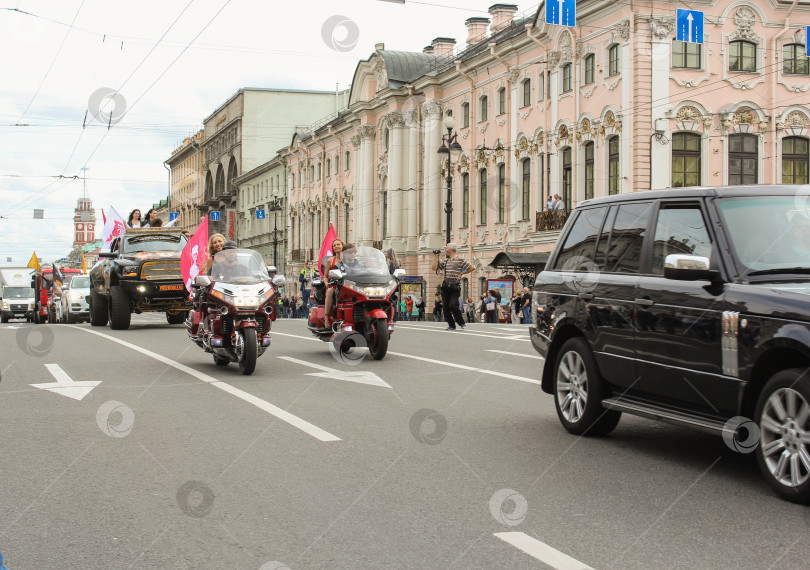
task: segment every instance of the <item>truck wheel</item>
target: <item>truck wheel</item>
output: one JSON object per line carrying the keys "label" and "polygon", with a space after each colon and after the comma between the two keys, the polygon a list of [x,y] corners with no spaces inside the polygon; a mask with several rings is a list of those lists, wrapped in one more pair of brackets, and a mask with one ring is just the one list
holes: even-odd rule
{"label": "truck wheel", "polygon": [[129,298],[127,294],[121,286],[112,286],[110,289],[110,327],[114,330],[125,330],[129,328],[131,319],[131,310]]}
{"label": "truck wheel", "polygon": [[95,291],[91,291],[90,308],[90,324],[93,326],[106,326],[108,321],[108,306],[106,297]]}
{"label": "truck wheel", "polygon": [[166,313],[166,316],[168,324],[183,324],[187,317],[189,311],[182,311],[174,314]]}

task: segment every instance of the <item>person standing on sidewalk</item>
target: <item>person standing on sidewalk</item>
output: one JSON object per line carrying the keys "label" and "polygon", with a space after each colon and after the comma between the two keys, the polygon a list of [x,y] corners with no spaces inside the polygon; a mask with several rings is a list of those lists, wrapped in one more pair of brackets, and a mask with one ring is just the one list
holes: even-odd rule
{"label": "person standing on sidewalk", "polygon": [[522,304],[521,308],[523,317],[523,324],[531,324],[531,310],[532,296],[530,291],[528,287],[523,287],[523,294],[521,298]]}
{"label": "person standing on sidewalk", "polygon": [[520,324],[520,320],[522,303],[522,297],[520,291],[515,291],[515,292],[510,302],[511,306],[511,316],[512,324]]}
{"label": "person standing on sidewalk", "polygon": [[313,269],[312,265],[312,261],[307,261],[305,268],[300,272],[299,277],[303,311],[303,317],[308,319],[312,281],[320,276],[317,269]]}
{"label": "person standing on sidewalk", "polygon": [[445,319],[448,325],[446,330],[451,331],[456,330],[457,323],[462,329],[466,328],[459,306],[459,298],[461,291],[461,276],[474,270],[473,266],[465,259],[458,257],[456,244],[451,242],[445,246],[446,259],[440,260],[438,253],[433,266],[435,272],[444,271],[444,277],[441,288],[442,303],[445,313]]}

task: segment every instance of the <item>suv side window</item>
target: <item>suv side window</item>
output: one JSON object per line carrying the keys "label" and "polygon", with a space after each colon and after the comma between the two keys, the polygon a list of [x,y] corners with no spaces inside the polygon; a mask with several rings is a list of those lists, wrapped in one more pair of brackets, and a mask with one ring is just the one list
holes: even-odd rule
{"label": "suv side window", "polygon": [[658,214],[653,244],[651,274],[663,275],[665,257],[670,254],[692,254],[712,258],[712,244],[699,204],[663,204]]}
{"label": "suv side window", "polygon": [[606,272],[623,273],[640,273],[641,253],[651,211],[652,203],[640,203],[622,204],[618,208],[606,252],[606,259],[604,265]]}
{"label": "suv side window", "polygon": [[596,241],[602,227],[602,223],[608,208],[604,206],[582,210],[577,217],[555,262],[555,270],[576,270],[582,267],[584,263],[593,262]]}

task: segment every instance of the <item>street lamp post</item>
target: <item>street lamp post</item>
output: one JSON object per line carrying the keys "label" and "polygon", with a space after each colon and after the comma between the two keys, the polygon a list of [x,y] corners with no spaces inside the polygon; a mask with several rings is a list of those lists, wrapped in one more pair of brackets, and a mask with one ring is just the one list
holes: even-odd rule
{"label": "street lamp post", "polygon": [[442,137],[442,145],[437,152],[443,155],[447,155],[448,163],[446,182],[447,186],[447,200],[445,205],[446,219],[446,243],[450,243],[451,238],[452,212],[453,207],[452,204],[452,156],[451,151],[461,151],[462,148],[457,141],[457,133],[453,133],[455,122],[452,116],[446,116],[443,122],[448,134]]}
{"label": "street lamp post", "polygon": [[274,213],[274,222],[273,241],[274,249],[273,264],[276,268],[278,267],[277,260],[277,247],[278,243],[277,222],[277,212],[282,210],[279,199],[278,198],[274,198],[272,207],[269,208],[270,211]]}

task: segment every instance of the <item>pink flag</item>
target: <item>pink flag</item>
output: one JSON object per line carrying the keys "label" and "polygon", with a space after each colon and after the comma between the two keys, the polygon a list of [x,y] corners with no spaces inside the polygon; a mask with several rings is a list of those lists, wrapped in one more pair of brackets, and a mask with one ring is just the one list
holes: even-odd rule
{"label": "pink flag", "polygon": [[103,218],[104,223],[106,224],[106,216],[104,212],[103,207],[101,210]]}
{"label": "pink flag", "polygon": [[322,263],[324,258],[328,256],[332,256],[333,254],[331,247],[334,240],[338,238],[338,237],[331,222],[328,231],[326,235],[320,251],[317,267],[318,271],[323,271]]}
{"label": "pink flag", "polygon": [[187,290],[191,293],[191,287],[197,276],[201,274],[204,266],[208,258],[208,219],[205,217],[187,243],[184,248],[181,254],[181,273],[183,281]]}
{"label": "pink flag", "polygon": [[101,237],[103,241],[102,250],[109,250],[112,240],[117,237],[124,235],[126,228],[125,221],[112,206],[109,207],[110,216],[106,217],[104,226]]}

